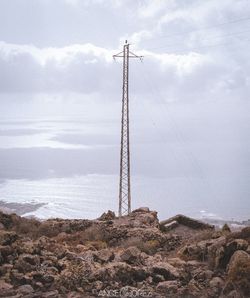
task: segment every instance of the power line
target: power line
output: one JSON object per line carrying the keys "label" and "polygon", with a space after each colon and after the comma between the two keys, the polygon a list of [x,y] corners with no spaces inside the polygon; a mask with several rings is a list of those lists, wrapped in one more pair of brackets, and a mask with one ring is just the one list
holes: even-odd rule
{"label": "power line", "polygon": [[[200,46],[188,48],[188,47],[185,49],[181,48],[183,49],[175,49],[175,52],[186,52],[187,50],[190,51],[197,51],[201,49],[211,48],[216,47],[232,45],[232,43],[226,42],[228,43],[211,44],[213,45]],[[154,50],[165,49],[170,49],[174,47],[168,46],[169,47],[165,47],[153,48],[155,49]],[[246,39],[241,41],[248,42],[250,41],[250,39]],[[152,48],[150,49],[144,49],[149,51],[152,50],[153,50]],[[146,55],[149,56],[150,56],[150,54]]]}
{"label": "power line", "polygon": [[[228,34],[213,36],[210,38],[202,39],[196,41],[198,42],[204,42],[211,41],[222,38],[233,37],[238,36],[242,34],[248,33],[250,32],[250,28],[249,30],[242,31],[240,32],[236,32]],[[172,48],[177,46],[181,46],[184,44],[182,43],[179,43],[175,44],[168,44],[163,46],[150,48],[147,48],[147,50],[153,50],[164,49],[170,47]],[[213,44],[212,46],[214,46]]]}
{"label": "power line", "polygon": [[160,39],[169,38],[175,36],[181,36],[196,32],[203,31],[203,30],[206,31],[214,28],[219,27],[236,23],[244,22],[245,21],[249,21],[250,19],[250,17],[245,17],[247,18],[244,18],[233,20],[226,22],[217,24],[210,26],[205,27],[198,29],[193,30],[180,33],[175,33],[161,36],[153,38],[149,38],[150,42],[155,40]]}
{"label": "power line", "polygon": [[[201,180],[204,184],[209,190],[211,194],[213,194],[216,198],[214,190],[211,185],[208,181],[206,176],[200,164],[195,155],[190,148],[188,150],[187,141],[185,138],[183,133],[177,123],[174,119],[165,101],[165,100],[159,91],[158,91],[153,83],[152,79],[149,78],[148,73],[144,68],[142,72],[142,76],[141,76],[144,80],[146,84],[146,85],[150,90],[151,96],[159,98],[161,102],[161,107],[163,108],[159,109],[163,112],[164,111],[168,114],[168,118],[172,125],[173,132],[175,136],[177,142],[179,142],[179,143],[186,153],[186,157],[192,165],[193,167],[197,172]],[[190,184],[194,186],[193,182],[189,175],[184,171],[183,172],[184,176]],[[177,156],[175,152],[173,152],[173,156],[177,162]],[[162,135],[159,131],[158,131],[161,135],[163,142],[165,138],[163,133]],[[157,129],[155,121],[151,118],[153,124]]]}

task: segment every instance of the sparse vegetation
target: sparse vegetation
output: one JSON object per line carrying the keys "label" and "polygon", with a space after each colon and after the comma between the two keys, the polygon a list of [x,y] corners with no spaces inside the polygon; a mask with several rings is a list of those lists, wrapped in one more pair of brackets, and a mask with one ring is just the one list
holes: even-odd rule
{"label": "sparse vegetation", "polygon": [[160,242],[157,240],[148,240],[148,241],[141,243],[141,245],[139,247],[142,251],[148,254],[155,254],[160,247]]}
{"label": "sparse vegetation", "polygon": [[32,219],[27,219],[14,215],[5,215],[0,213],[0,222],[3,227],[0,231],[0,297],[6,297],[11,296],[22,297],[21,291],[30,289],[31,297],[50,297],[61,298],[73,293],[74,297],[89,297],[93,289],[117,289],[128,285],[135,289],[139,288],[143,285],[150,288],[153,295],[164,298],[171,294],[171,298],[188,297],[219,297],[224,290],[226,296],[239,295],[246,298],[250,291],[250,279],[249,248],[250,228],[245,228],[239,233],[231,233],[209,229],[188,228],[175,230],[179,235],[173,232],[162,232],[159,228],[159,223],[155,212],[143,209],[123,218],[97,221],[52,219],[42,222]]}

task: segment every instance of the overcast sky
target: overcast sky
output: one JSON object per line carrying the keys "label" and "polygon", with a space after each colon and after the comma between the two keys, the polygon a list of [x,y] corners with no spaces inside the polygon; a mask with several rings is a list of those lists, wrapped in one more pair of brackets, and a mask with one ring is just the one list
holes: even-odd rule
{"label": "overcast sky", "polygon": [[[17,130],[1,127],[0,161],[5,169],[0,172],[0,179],[17,178],[14,161],[10,169],[10,160],[21,160],[25,167],[24,149],[19,147],[33,148],[32,154],[26,153],[37,167],[36,161],[49,157],[42,155],[41,148],[51,148],[60,144],[82,147],[108,145],[103,152],[106,163],[98,167],[98,152],[94,151],[83,156],[81,171],[77,165],[79,152],[76,153],[73,166],[65,165],[64,175],[85,174],[89,172],[116,173],[118,167],[122,74],[121,61],[113,61],[112,55],[121,51],[125,40],[129,40],[131,52],[144,56],[143,62],[131,60],[130,87],[132,157],[132,174],[168,177],[195,177],[209,181],[217,193],[221,189],[220,199],[226,201],[227,197],[241,202],[249,208],[250,182],[250,144],[249,140],[250,120],[250,34],[250,0],[245,0],[140,0],[0,0],[0,99],[1,121],[33,120],[68,121],[73,125],[65,130],[55,125],[51,143],[43,143],[35,138],[33,144],[29,135],[33,135],[34,125]],[[83,121],[89,129],[74,131],[74,121]],[[38,165],[43,169],[35,177],[45,176],[44,163]],[[21,145],[20,140],[12,137],[26,136],[26,143]],[[53,174],[59,171],[55,161]],[[33,175],[25,171],[25,179]],[[93,167],[85,166],[91,160]],[[43,127],[44,138],[48,137],[45,132]],[[56,158],[59,154],[53,151]]]}

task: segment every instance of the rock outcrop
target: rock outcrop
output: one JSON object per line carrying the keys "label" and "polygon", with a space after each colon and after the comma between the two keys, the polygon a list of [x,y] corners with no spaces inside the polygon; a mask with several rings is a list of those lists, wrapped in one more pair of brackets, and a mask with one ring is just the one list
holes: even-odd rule
{"label": "rock outcrop", "polygon": [[250,232],[247,228],[237,233],[219,231],[215,232],[212,227],[189,218],[175,217],[176,225],[187,225],[196,231],[185,237],[177,230],[163,229],[158,220],[156,212],[144,207],[133,211],[129,216],[117,218],[113,212],[109,211],[96,220],[73,220],[53,219],[41,222],[37,220],[23,218],[13,214],[0,213],[0,297],[37,297],[41,298],[72,297],[177,297],[249,297],[250,293],[250,236]]}

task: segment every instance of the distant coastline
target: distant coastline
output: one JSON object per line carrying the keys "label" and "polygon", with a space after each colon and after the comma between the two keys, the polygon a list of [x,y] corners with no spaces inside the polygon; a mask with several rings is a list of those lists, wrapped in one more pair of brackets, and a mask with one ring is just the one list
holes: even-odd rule
{"label": "distant coastline", "polygon": [[15,213],[18,215],[24,215],[27,213],[35,211],[46,204],[47,203],[39,203],[33,202],[25,203],[7,202],[0,200],[0,210],[4,212],[9,214],[11,213]]}
{"label": "distant coastline", "polygon": [[[29,213],[33,212],[46,205],[46,203],[28,202],[26,203],[8,202],[1,200],[0,201],[0,211],[2,211],[9,214],[14,213],[20,216],[24,216]],[[225,224],[227,223],[231,228],[236,229],[242,228],[246,226],[250,226],[250,219],[246,220],[242,220],[242,221],[238,220],[216,219],[208,218],[205,217],[201,218],[196,218],[206,223],[211,224],[218,228],[220,228]],[[38,219],[37,216],[33,216]]]}

